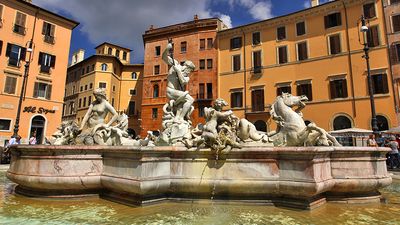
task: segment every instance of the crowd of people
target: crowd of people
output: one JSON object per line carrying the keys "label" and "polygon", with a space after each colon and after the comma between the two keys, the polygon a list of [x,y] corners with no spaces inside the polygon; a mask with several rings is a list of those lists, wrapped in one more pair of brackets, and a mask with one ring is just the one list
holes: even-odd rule
{"label": "crowd of people", "polygon": [[368,139],[367,141],[367,145],[371,147],[387,147],[391,149],[391,151],[387,153],[386,158],[387,156],[387,164],[388,168],[392,169],[396,168],[400,168],[400,155],[399,153],[400,139],[399,135],[391,135],[387,137],[380,135],[379,135],[376,139],[374,134],[370,134]]}

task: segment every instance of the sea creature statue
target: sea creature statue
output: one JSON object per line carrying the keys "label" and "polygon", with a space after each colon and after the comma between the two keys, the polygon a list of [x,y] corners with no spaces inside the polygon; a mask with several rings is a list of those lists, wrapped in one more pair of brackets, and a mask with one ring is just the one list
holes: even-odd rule
{"label": "sea creature statue", "polygon": [[167,78],[167,96],[170,101],[163,106],[163,130],[157,140],[157,145],[173,145],[191,137],[190,134],[191,125],[190,116],[194,108],[193,106],[194,100],[186,89],[186,86],[189,81],[189,74],[195,69],[195,65],[190,61],[185,61],[183,65],[173,58],[171,51],[174,47],[171,39],[167,45],[167,46],[162,55],[162,58],[165,63],[171,67],[169,70]]}
{"label": "sea creature statue", "polygon": [[[94,90],[95,101],[91,103],[83,119],[80,127],[79,128],[75,122],[63,123],[57,132],[52,136],[56,139],[49,142],[55,145],[103,145],[114,146],[127,145],[140,146],[145,143],[149,143],[139,140],[135,140],[130,137],[127,131],[128,125],[128,116],[124,114],[118,114],[111,104],[106,100],[106,93],[104,89],[99,88]],[[107,124],[104,122],[109,112],[113,115]]]}
{"label": "sea creature statue", "polygon": [[[341,146],[336,139],[324,130],[313,123],[311,123],[306,126],[302,117],[301,111],[305,106],[304,100],[305,102],[309,99],[305,96],[294,96],[289,93],[282,93],[282,95],[277,97],[274,103],[272,104],[270,113],[272,118],[278,125],[277,130],[268,134],[269,138],[274,144],[274,146]],[[293,110],[293,106],[298,108]]]}

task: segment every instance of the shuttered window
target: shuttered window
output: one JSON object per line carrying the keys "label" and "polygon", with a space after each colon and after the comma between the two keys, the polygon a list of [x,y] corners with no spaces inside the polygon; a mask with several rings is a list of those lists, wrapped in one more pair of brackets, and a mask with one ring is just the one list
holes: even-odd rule
{"label": "shuttered window", "polygon": [[307,42],[302,42],[297,44],[297,50],[298,60],[300,61],[308,59],[308,53]]}
{"label": "shuttered window", "polygon": [[252,93],[252,110],[253,112],[264,111],[264,90],[262,89],[258,89],[260,90],[253,90]]}
{"label": "shuttered window", "polygon": [[255,45],[259,45],[261,42],[260,32],[254,32],[252,35],[252,44]]}
{"label": "shuttered window", "polygon": [[374,95],[375,94],[385,94],[389,93],[388,85],[387,76],[386,74],[375,74],[371,76],[372,80],[372,86]]}
{"label": "shuttered window", "polygon": [[374,47],[379,46],[379,41],[378,26],[372,26],[368,29],[367,34],[367,38],[369,48],[370,47]]}
{"label": "shuttered window", "polygon": [[394,15],[396,16],[392,16],[392,22],[393,28],[393,32],[399,32],[400,30],[400,15]]}
{"label": "shuttered window", "polygon": [[232,38],[230,41],[230,48],[233,49],[241,48],[242,46],[242,37],[234,37],[236,38]]}
{"label": "shuttered window", "polygon": [[278,27],[277,30],[277,40],[282,40],[286,39],[286,28],[284,27]]}
{"label": "shuttered window", "polygon": [[333,35],[329,37],[330,50],[330,54],[332,55],[341,53],[341,49],[340,36],[338,33],[337,35]]}
{"label": "shuttered window", "polygon": [[278,61],[279,59],[278,63],[280,64],[283,64],[288,62],[287,50],[287,46],[280,46],[282,47],[278,47]]}
{"label": "shuttered window", "polygon": [[257,51],[253,52],[253,67],[254,73],[260,73],[261,71],[261,65],[262,67],[261,58],[261,51]]}
{"label": "shuttered window", "polygon": [[4,88],[4,92],[8,94],[15,94],[16,92],[16,87],[17,79],[16,77],[6,76],[6,79]]}
{"label": "shuttered window", "polygon": [[305,34],[306,32],[305,27],[305,23],[304,21],[302,22],[296,23],[296,32],[297,36],[300,36]]}
{"label": "shuttered window", "polygon": [[305,83],[301,84],[297,84],[296,90],[297,92],[297,96],[301,96],[303,95],[307,96],[308,100],[311,101],[313,100],[312,91],[312,87],[311,83]]}
{"label": "shuttered window", "polygon": [[347,82],[345,78],[341,79],[331,80],[330,83],[330,91],[331,99],[340,98],[346,98],[348,97],[347,88]]}
{"label": "shuttered window", "polygon": [[45,42],[52,44],[54,44],[55,30],[55,25],[45,22],[43,22],[42,35],[44,35],[44,38]]}
{"label": "shuttered window", "polygon": [[51,99],[52,85],[46,83],[36,82],[35,83],[33,97],[36,98],[45,98],[49,100]]}
{"label": "shuttered window", "polygon": [[201,99],[205,99],[205,85],[204,83],[200,83],[199,86],[199,94],[198,98]]}
{"label": "shuttered window", "polygon": [[185,41],[183,42],[181,42],[181,52],[184,53],[187,51],[187,42]]}
{"label": "shuttered window", "polygon": [[291,86],[281,86],[277,88],[277,94],[276,92],[277,96],[283,95],[281,94],[283,93],[290,93],[291,95]]}
{"label": "shuttered window", "polygon": [[154,74],[157,75],[160,73],[160,66],[159,65],[155,65],[154,68]]}
{"label": "shuttered window", "polygon": [[200,39],[200,50],[205,50],[205,44],[206,46],[205,40],[206,39]]}
{"label": "shuttered window", "polygon": [[396,61],[394,62],[399,63],[400,61],[400,43],[397,43],[393,45],[391,51],[392,49],[391,53],[392,55],[392,59],[396,59]]}
{"label": "shuttered window", "polygon": [[16,33],[23,35],[25,35],[26,31],[25,25],[26,23],[26,14],[20,13],[22,12],[17,12],[16,15],[13,31]]}
{"label": "shuttered window", "polygon": [[324,17],[324,22],[326,30],[328,28],[329,28],[337,26],[340,26],[342,24],[341,21],[341,14],[339,13],[334,13],[329,15],[328,15]]}
{"label": "shuttered window", "polygon": [[20,46],[8,43],[7,45],[6,56],[9,57],[8,64],[8,65],[20,67],[20,61],[25,59],[26,53],[26,48],[24,48]]}
{"label": "shuttered window", "polygon": [[41,66],[40,69],[41,72],[50,73],[50,68],[55,68],[56,56],[41,52],[40,51],[39,56],[38,64]]}
{"label": "shuttered window", "polygon": [[240,55],[235,55],[232,57],[233,71],[239,71],[241,68],[241,59]]}
{"label": "shuttered window", "polygon": [[207,38],[207,49],[212,49],[213,47],[213,38]]}
{"label": "shuttered window", "polygon": [[213,60],[211,59],[207,59],[207,69],[212,69],[213,67]]}
{"label": "shuttered window", "polygon": [[375,7],[375,3],[370,3],[363,5],[364,16],[366,19],[375,18],[376,16]]}
{"label": "shuttered window", "polygon": [[232,92],[231,95],[231,108],[234,108],[243,107],[243,94],[240,90],[240,92]]}
{"label": "shuttered window", "polygon": [[205,68],[205,59],[200,59],[199,62],[199,68],[200,70],[204,70]]}
{"label": "shuttered window", "polygon": [[207,90],[207,99],[212,99],[213,97],[213,92],[212,83],[208,83],[206,84]]}

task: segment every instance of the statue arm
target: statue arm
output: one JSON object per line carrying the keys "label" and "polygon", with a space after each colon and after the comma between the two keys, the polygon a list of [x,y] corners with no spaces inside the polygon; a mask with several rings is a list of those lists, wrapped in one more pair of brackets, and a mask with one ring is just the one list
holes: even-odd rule
{"label": "statue arm", "polygon": [[80,130],[84,130],[83,129],[87,122],[89,118],[92,113],[92,110],[93,106],[94,105],[90,104],[89,108],[84,117],[81,123]]}
{"label": "statue arm", "polygon": [[113,115],[109,122],[108,121],[107,126],[111,126],[118,118],[118,114],[112,105],[109,104],[111,103],[106,102],[106,106],[107,108],[111,113]]}
{"label": "statue arm", "polygon": [[169,52],[172,48],[172,44],[170,43],[168,43],[168,44],[162,55],[162,58],[165,63],[171,66],[177,65],[176,64],[177,60],[171,59],[173,58],[169,56]]}

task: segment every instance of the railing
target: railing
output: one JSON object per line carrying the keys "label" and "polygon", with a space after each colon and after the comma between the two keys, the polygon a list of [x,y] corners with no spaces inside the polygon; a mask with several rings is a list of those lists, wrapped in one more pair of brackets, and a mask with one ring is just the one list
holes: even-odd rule
{"label": "railing", "polygon": [[21,35],[25,35],[26,33],[26,28],[22,26],[15,24],[14,24],[13,28],[13,32],[14,32]]}
{"label": "railing", "polygon": [[55,37],[47,35],[44,35],[44,41],[47,43],[51,44],[55,44]]}

